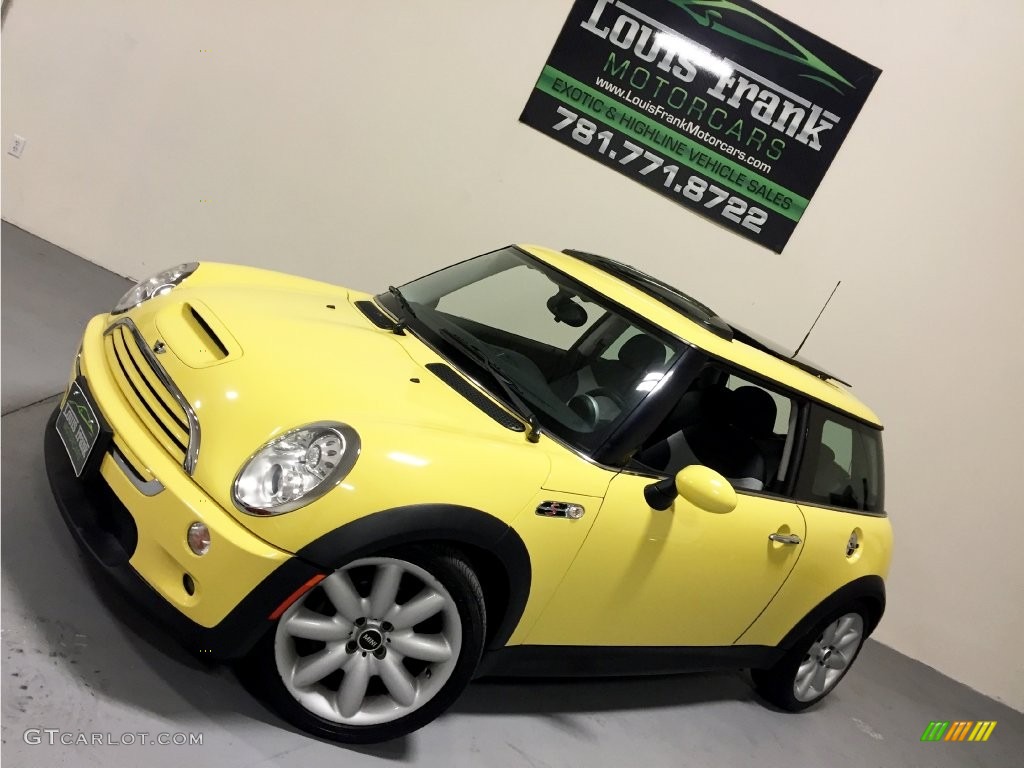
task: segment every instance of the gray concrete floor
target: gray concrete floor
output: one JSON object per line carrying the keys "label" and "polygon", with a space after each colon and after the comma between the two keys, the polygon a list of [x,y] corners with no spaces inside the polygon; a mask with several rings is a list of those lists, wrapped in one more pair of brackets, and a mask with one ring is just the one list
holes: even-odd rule
{"label": "gray concrete floor", "polygon": [[[353,749],[322,742],[294,730],[251,699],[228,668],[204,668],[105,584],[90,576],[51,499],[42,462],[42,429],[60,391],[85,318],[113,305],[126,281],[4,223],[2,233],[3,408],[2,429],[2,758],[15,766],[233,766],[383,765],[390,763],[432,766],[683,766],[1019,766],[1024,749],[1024,716],[880,644],[868,641],[854,670],[830,698],[811,711],[795,716],[768,709],[755,698],[743,673],[609,681],[481,681],[472,685],[447,715],[417,733],[391,744]],[[25,731],[31,728],[110,735],[110,740],[127,741],[123,734],[202,733],[202,746],[72,745],[26,744]],[[933,719],[998,720],[989,743],[920,743],[921,731]],[[890,610],[916,610],[913,606],[891,605]]]}
{"label": "gray concrete floor", "polygon": [[82,330],[90,317],[113,306],[132,283],[124,278],[88,262],[3,221],[2,228],[2,275],[0,279],[0,302],[3,308],[2,323],[2,396],[0,405],[4,414],[33,402],[60,389],[65,385]]}

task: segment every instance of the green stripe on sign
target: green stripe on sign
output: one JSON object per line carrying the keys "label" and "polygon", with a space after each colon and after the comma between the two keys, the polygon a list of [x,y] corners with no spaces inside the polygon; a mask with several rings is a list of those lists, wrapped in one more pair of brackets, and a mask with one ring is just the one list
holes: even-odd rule
{"label": "green stripe on sign", "polygon": [[[717,184],[726,187],[795,222],[800,220],[809,200],[752,171],[749,167],[729,158],[682,134],[675,131],[617,100],[607,93],[593,88],[550,66],[545,67],[536,85],[538,90],[577,110],[584,112],[588,117],[629,136],[630,140],[642,144],[711,179]],[[736,174],[744,174],[748,182],[741,185],[719,175],[710,173],[685,151],[678,152],[667,146],[657,144],[644,135],[656,131],[675,142],[680,142],[708,156]],[[753,182],[791,199],[790,207],[785,208],[779,203],[751,192],[746,185]],[[615,118],[607,118],[605,108],[594,110],[593,99],[614,104],[617,114]],[[632,128],[627,131],[618,123],[622,115],[633,121]],[[578,98],[571,97],[566,91],[579,94]]]}

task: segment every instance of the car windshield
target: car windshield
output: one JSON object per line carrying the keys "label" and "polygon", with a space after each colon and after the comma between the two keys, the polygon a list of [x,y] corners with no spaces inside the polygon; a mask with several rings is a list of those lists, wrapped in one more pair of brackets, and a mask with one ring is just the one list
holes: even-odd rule
{"label": "car windshield", "polygon": [[682,343],[629,313],[602,296],[515,247],[507,247],[443,269],[400,287],[401,300],[392,291],[378,298],[400,313],[409,326],[525,418],[536,422],[543,431],[587,453],[592,453],[662,380],[684,347]]}

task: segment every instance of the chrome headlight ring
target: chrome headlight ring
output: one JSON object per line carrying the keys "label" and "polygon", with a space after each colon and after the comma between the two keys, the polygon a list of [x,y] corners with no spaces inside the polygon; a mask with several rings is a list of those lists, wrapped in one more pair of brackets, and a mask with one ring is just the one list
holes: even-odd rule
{"label": "chrome headlight ring", "polygon": [[311,423],[285,432],[268,441],[243,464],[233,483],[232,498],[237,508],[248,515],[271,516],[290,512],[307,505],[339,484],[355,465],[361,450],[361,442],[357,432],[351,426],[338,422],[325,421]]}
{"label": "chrome headlight ring", "polygon": [[162,271],[144,280],[140,281],[122,296],[112,310],[111,314],[120,314],[136,307],[150,299],[168,292],[193,273],[200,266],[196,261],[182,264]]}

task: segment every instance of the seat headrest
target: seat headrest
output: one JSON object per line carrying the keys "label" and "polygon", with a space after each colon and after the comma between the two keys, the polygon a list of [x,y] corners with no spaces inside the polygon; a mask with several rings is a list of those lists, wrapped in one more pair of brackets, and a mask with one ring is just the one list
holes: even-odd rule
{"label": "seat headrest", "polygon": [[702,419],[706,423],[726,425],[732,422],[734,392],[723,386],[718,385],[706,390],[703,394],[701,403]]}
{"label": "seat headrest", "polygon": [[630,368],[639,371],[645,371],[656,365],[661,366],[665,361],[665,346],[653,338],[644,334],[639,334],[626,341],[618,352],[618,360]]}
{"label": "seat headrest", "polygon": [[771,395],[766,391],[758,387],[750,385],[738,387],[733,393],[733,425],[755,438],[767,437],[773,435],[777,414],[777,406]]}
{"label": "seat headrest", "polygon": [[819,452],[819,466],[823,465],[835,464],[835,453],[829,446],[823,443],[820,447]]}

